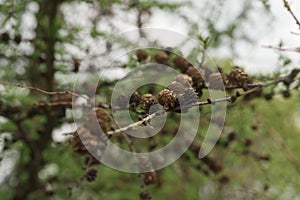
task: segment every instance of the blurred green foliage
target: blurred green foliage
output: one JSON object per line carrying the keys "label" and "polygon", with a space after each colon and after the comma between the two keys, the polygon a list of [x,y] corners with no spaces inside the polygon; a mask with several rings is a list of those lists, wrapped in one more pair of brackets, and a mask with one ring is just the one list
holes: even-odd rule
{"label": "blurred green foliage", "polygon": [[[299,198],[300,181],[297,166],[299,162],[300,148],[298,144],[300,140],[299,130],[300,118],[300,96],[298,90],[293,91],[290,98],[285,99],[279,94],[283,91],[282,87],[276,87],[269,91],[277,93],[270,102],[261,97],[250,101],[240,100],[228,107],[225,128],[217,145],[208,156],[220,163],[223,169],[216,174],[203,160],[198,158],[194,151],[189,150],[173,164],[157,172],[160,181],[156,184],[147,187],[154,199],[293,199]],[[90,47],[85,47],[84,39],[104,39],[115,31],[114,26],[111,31],[103,30],[92,22],[88,25],[69,23],[62,10],[55,10],[55,14],[42,12],[34,13],[36,24],[32,31],[33,37],[26,38],[21,29],[22,17],[30,5],[52,5],[56,3],[62,6],[70,6],[80,4],[98,7],[100,15],[106,21],[104,11],[111,11],[106,13],[112,20],[118,9],[128,12],[135,10],[147,12],[152,9],[158,9],[181,16],[192,27],[189,34],[200,42],[205,49],[221,47],[224,38],[229,39],[232,46],[237,40],[253,41],[246,33],[240,34],[241,29],[240,24],[246,23],[249,18],[249,13],[253,8],[253,2],[245,1],[237,20],[230,22],[223,30],[216,26],[222,5],[208,4],[206,9],[211,11],[214,16],[206,16],[203,20],[208,30],[207,35],[201,33],[197,23],[190,21],[177,10],[184,6],[193,7],[192,1],[154,1],[84,0],[80,1],[60,0],[49,1],[43,0],[30,1],[6,0],[1,2],[0,9],[1,38],[0,47],[0,81],[29,84],[42,87],[40,80],[47,80],[49,72],[53,72],[53,88],[60,90],[70,90],[76,74],[75,65],[82,59],[81,52],[90,52]],[[46,139],[44,134],[48,129],[46,125],[53,119],[52,130],[62,126],[63,122],[70,122],[70,116],[60,115],[59,110],[44,108],[32,118],[29,113],[35,103],[48,102],[51,98],[46,95],[32,94],[28,89],[0,86],[0,114],[5,120],[1,120],[0,133],[9,132],[14,136],[8,150],[17,150],[21,156],[13,172],[0,185],[0,199],[15,199],[19,189],[29,186],[29,194],[24,194],[23,199],[137,199],[141,189],[141,175],[121,172],[102,165],[94,167],[99,169],[97,179],[93,182],[81,181],[84,171],[84,158],[74,153],[69,142],[55,142],[49,134]],[[177,127],[179,114],[171,113],[163,131],[150,140],[158,148],[171,141]],[[96,99],[108,104],[114,80],[101,80],[99,94]],[[200,121],[203,127],[194,141],[201,143],[209,123],[210,106],[202,108]],[[232,66],[232,58],[215,61],[227,74]],[[120,68],[130,70],[139,64],[134,54]],[[150,89],[155,93],[161,90],[162,86],[148,86],[139,89],[140,93],[148,93]],[[289,58],[280,55],[279,60],[281,66],[291,66]],[[96,81],[93,71],[89,74],[80,74],[79,78],[84,77],[91,82]],[[142,150],[147,150],[150,141],[146,140],[136,145]],[[31,191],[32,178],[30,172],[35,174],[39,182]],[[266,15],[270,14],[269,1],[261,0],[266,10]],[[125,43],[133,46],[130,41],[120,38],[114,45]],[[125,149],[129,149],[127,144],[120,143],[119,138],[112,140]],[[20,47],[20,43],[29,46],[29,53]],[[197,49],[191,57],[205,53]],[[236,137],[229,143],[228,138],[231,133]],[[69,52],[67,47],[71,47],[80,53]],[[155,54],[157,50],[149,49],[150,57]],[[280,70],[275,74],[269,75],[272,77],[282,75]],[[98,71],[105,66],[99,61]],[[37,72],[38,76],[32,78],[31,72]],[[138,120],[138,116],[131,112],[133,119]],[[27,136],[17,133],[21,130],[25,131]],[[253,77],[259,79],[271,79],[268,77]],[[210,65],[211,61],[205,59],[205,64]],[[36,164],[38,171],[31,172]],[[100,58],[104,59],[108,55],[104,53]],[[17,39],[20,33],[21,41]],[[1,167],[7,163],[1,162]],[[285,146],[280,143],[281,139]]]}

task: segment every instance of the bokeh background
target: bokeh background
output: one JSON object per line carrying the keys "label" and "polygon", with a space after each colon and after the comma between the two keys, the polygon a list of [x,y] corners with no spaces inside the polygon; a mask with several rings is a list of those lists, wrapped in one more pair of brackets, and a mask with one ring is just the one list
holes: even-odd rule
{"label": "bokeh background", "polygon": [[[170,38],[148,33],[146,28],[157,28],[168,29],[191,38],[203,45],[196,57],[199,63],[204,55],[210,58],[206,64],[220,67],[226,73],[235,65],[242,67],[255,81],[268,81],[287,74],[294,68],[299,67],[299,27],[284,5],[285,1],[265,0],[210,0],[192,1],[94,0],[0,0],[0,81],[28,85],[51,91],[72,90],[75,81],[79,82],[87,91],[90,84],[97,82],[101,73],[100,90],[96,100],[108,104],[115,81],[124,77],[134,67],[138,65],[133,49],[139,48],[135,44],[150,43],[154,46],[171,47],[188,57],[194,49],[184,48],[185,41],[174,41]],[[146,188],[154,199],[300,199],[300,158],[300,129],[299,80],[296,80],[288,94],[284,85],[279,85],[266,89],[262,95],[249,100],[244,99],[228,106],[226,121],[220,140],[207,159],[197,159],[197,144],[172,165],[157,171],[157,180]],[[47,102],[54,102],[53,97],[23,88],[7,86],[0,84],[0,133],[1,137],[0,150],[0,199],[140,199],[142,175],[120,172],[109,168],[104,165],[97,165],[98,174],[96,180],[90,182],[82,179],[84,172],[84,157],[76,154],[69,143],[70,137],[63,134],[76,130],[71,107],[54,107],[41,106],[34,110],[33,104]],[[162,132],[163,137],[154,139],[154,143],[160,146],[172,140],[174,129],[177,125],[178,116],[173,114]],[[211,109],[204,107],[201,111],[204,116],[200,120],[204,127],[209,124]],[[295,0],[286,1],[294,12],[299,17],[300,2]],[[133,30],[139,30],[126,37],[121,37],[116,40],[107,40],[112,35]],[[152,86],[146,86],[140,90],[145,93],[159,90]],[[205,130],[200,129],[195,141],[203,141]],[[115,138],[121,147],[128,148],[120,138]],[[115,60],[124,51],[130,51],[127,55]],[[88,58],[88,62],[81,66],[81,62]],[[149,50],[151,55],[155,55],[155,50]],[[206,47],[204,44],[205,38],[209,41]],[[203,47],[206,53],[201,54]]]}

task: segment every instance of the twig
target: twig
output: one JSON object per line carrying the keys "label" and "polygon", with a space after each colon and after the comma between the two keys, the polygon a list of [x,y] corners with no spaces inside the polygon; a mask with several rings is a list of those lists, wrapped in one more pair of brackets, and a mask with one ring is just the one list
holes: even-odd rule
{"label": "twig", "polygon": [[129,147],[134,154],[137,153],[137,152],[134,146],[133,142],[130,138],[126,133],[121,132],[122,135],[126,141]]}
{"label": "twig", "polygon": [[[160,111],[155,112],[152,114],[151,114],[139,121],[129,125],[113,131],[110,131],[105,134],[110,135],[111,135],[124,132],[125,131],[129,130],[141,125],[155,117],[159,115],[161,115],[165,113],[167,111],[163,110],[158,110]],[[189,105],[186,107],[199,106],[211,104],[227,101],[231,101],[229,100],[233,97],[229,96],[224,98],[213,100],[208,99],[207,101],[202,102],[198,102],[194,104],[190,105]]]}
{"label": "twig", "polygon": [[[181,107],[184,108],[189,108],[195,106],[200,106],[218,103],[227,101],[233,103],[237,98],[253,93],[262,88],[282,82],[289,83],[291,83],[298,73],[300,73],[300,69],[294,69],[290,74],[286,76],[280,77],[270,82],[263,84],[253,84],[253,85],[257,86],[243,93],[241,93],[237,92],[236,95],[232,96],[228,96],[223,98],[217,99],[207,99],[206,101],[200,102]],[[112,135],[117,133],[121,133],[127,130],[132,129],[143,124],[156,116],[163,114],[167,111],[164,110],[160,110],[156,112],[152,114],[151,114],[139,121],[129,125],[116,130],[107,132],[108,135]],[[175,108],[175,111],[181,109],[180,106],[179,108]]]}
{"label": "twig", "polygon": [[291,32],[291,34],[298,35],[300,35],[300,33],[295,32]]}
{"label": "twig", "polygon": [[183,109],[187,109],[192,107],[201,106],[213,104],[227,101],[231,102],[232,97],[230,96],[229,96],[222,98],[213,100],[209,98],[205,101],[198,102],[188,105],[181,106],[177,107],[173,110],[178,111],[179,111]]}
{"label": "twig", "polygon": [[[244,88],[242,86],[233,84],[231,85],[227,85],[226,84],[225,89],[229,90],[234,89]],[[250,83],[252,84],[247,84],[246,87],[248,88],[252,88],[259,87],[263,84],[259,83]]]}
{"label": "twig", "polygon": [[208,47],[208,45],[210,38],[208,37],[203,37],[202,41],[203,45],[203,49],[201,51],[202,56],[201,59],[199,66],[203,66],[204,63],[206,58],[206,54],[205,54]]}
{"label": "twig", "polygon": [[166,112],[165,110],[160,110],[156,112],[155,112],[152,114],[151,114],[139,121],[129,125],[113,131],[109,131],[108,130],[107,135],[111,135],[124,132],[124,131],[129,130],[135,127],[139,126],[148,121],[156,116],[160,115]]}
{"label": "twig", "polygon": [[90,98],[80,94],[70,91],[66,90],[67,91],[54,91],[50,92],[39,88],[38,87],[34,87],[20,84],[16,84],[5,82],[0,81],[0,83],[1,85],[17,87],[24,88],[40,92],[41,93],[49,95],[57,95],[70,94],[70,95],[83,98],[89,101],[90,99]]}
{"label": "twig", "polygon": [[210,99],[206,100],[208,101],[200,102],[198,102],[194,105],[203,106],[201,105],[206,105],[218,103],[227,101],[231,101],[232,96],[231,98],[231,96],[228,96],[226,97],[214,100]]}
{"label": "twig", "polygon": [[73,102],[47,102],[49,103],[45,102],[40,102],[33,105],[36,107],[50,107],[65,106],[84,106],[82,105],[75,105],[71,103]]}
{"label": "twig", "polygon": [[295,52],[299,53],[300,52],[300,48],[299,47],[295,48],[287,48],[277,47],[269,45],[264,45],[261,47],[266,48],[274,49],[280,51],[284,51]]}
{"label": "twig", "polygon": [[[294,69],[290,74],[286,76],[280,77],[268,83],[264,84],[253,84],[248,86],[255,86],[255,87],[243,93],[241,93],[237,92],[236,95],[232,96],[228,96],[223,98],[217,99],[207,99],[206,101],[200,102],[185,106],[185,107],[189,108],[195,106],[200,106],[218,103],[221,102],[225,102],[227,101],[232,103],[238,98],[245,95],[250,94],[258,90],[278,83],[283,82],[286,84],[290,84],[296,76],[300,73],[300,69]],[[164,110],[160,110],[156,112],[152,114],[151,114],[139,121],[129,125],[116,130],[107,132],[107,135],[112,135],[117,133],[121,133],[125,131],[141,125],[150,120],[156,116],[163,114],[167,111]],[[48,92],[39,88],[24,85],[20,84],[15,84],[3,82],[0,82],[0,84],[4,85],[13,86],[30,89],[38,91],[42,93],[51,95],[64,94],[70,94],[74,96],[81,97],[86,98],[84,99],[90,100],[89,98],[73,92],[69,91]],[[69,105],[68,102],[57,102],[55,103],[48,103],[42,104],[44,103],[37,104],[40,105],[49,105],[54,106],[65,105]]]}
{"label": "twig", "polygon": [[300,22],[297,18],[293,11],[291,9],[289,4],[287,0],[283,0],[284,6],[287,10],[292,16],[294,19],[296,23],[299,27],[300,30]]}

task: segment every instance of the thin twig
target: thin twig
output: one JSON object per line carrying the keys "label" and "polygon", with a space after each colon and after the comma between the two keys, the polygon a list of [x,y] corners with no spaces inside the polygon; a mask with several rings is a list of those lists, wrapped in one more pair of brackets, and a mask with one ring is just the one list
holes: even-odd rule
{"label": "thin twig", "polygon": [[300,33],[295,32],[291,32],[291,34],[298,35],[299,37]]}
{"label": "thin twig", "polygon": [[139,126],[155,117],[156,116],[160,115],[166,112],[165,110],[160,110],[156,112],[155,112],[152,114],[151,114],[139,121],[129,125],[116,130],[107,132],[107,135],[111,135],[124,132],[125,131],[132,129],[135,127]]}
{"label": "thin twig", "polygon": [[213,100],[211,99],[206,100],[208,101],[201,102],[197,102],[195,105],[201,106],[206,105],[218,103],[222,102],[231,101],[231,96],[229,96],[222,98]]}
{"label": "thin twig", "polygon": [[[227,85],[226,84],[225,89],[229,90],[234,89],[244,88],[242,86],[235,84],[229,84],[231,85]],[[247,84],[246,87],[249,88],[253,88],[258,87],[262,85],[261,83],[249,83],[251,84]]]}
{"label": "thin twig", "polygon": [[295,48],[287,48],[277,47],[269,45],[264,45],[261,47],[265,48],[274,49],[280,51],[296,52],[299,53],[300,52],[300,48],[299,47]]}
{"label": "thin twig", "polygon": [[297,18],[293,11],[292,11],[290,6],[287,0],[283,0],[284,6],[287,10],[292,16],[294,19],[296,23],[299,27],[300,30],[300,22]]}
{"label": "thin twig", "polygon": [[76,105],[71,103],[73,102],[40,102],[33,105],[36,107],[51,107],[66,106],[85,106],[83,105]]}
{"label": "thin twig", "polygon": [[133,142],[128,135],[122,132],[121,133],[122,135],[126,141],[129,147],[133,153],[137,153],[137,152],[134,146]]}
{"label": "thin twig", "polygon": [[66,90],[67,91],[52,91],[52,92],[41,89],[37,87],[34,87],[21,84],[17,84],[5,82],[0,81],[0,83],[1,85],[17,87],[24,88],[40,92],[41,93],[49,95],[57,95],[70,94],[70,95],[83,98],[89,101],[90,99],[90,98],[80,94],[70,91]]}
{"label": "thin twig", "polygon": [[201,56],[202,54],[201,60],[199,66],[203,66],[204,63],[206,58],[206,51],[208,47],[208,43],[210,39],[209,37],[205,37],[204,39],[203,37],[202,44],[203,42],[203,47],[201,51]]}

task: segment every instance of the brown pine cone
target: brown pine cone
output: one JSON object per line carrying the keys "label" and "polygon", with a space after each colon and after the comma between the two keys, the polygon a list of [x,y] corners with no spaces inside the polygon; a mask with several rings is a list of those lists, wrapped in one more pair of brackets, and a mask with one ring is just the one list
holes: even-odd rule
{"label": "brown pine cone", "polygon": [[159,185],[160,183],[159,177],[158,176],[156,172],[155,170],[154,172],[153,166],[149,158],[145,157],[141,157],[141,159],[139,161],[139,167],[141,171],[145,172],[144,174],[143,172],[142,179],[144,184],[147,185],[151,184],[155,184]]}
{"label": "brown pine cone", "polygon": [[149,110],[151,107],[152,106],[158,103],[156,97],[151,94],[145,94],[141,97],[140,102],[140,104],[141,108],[145,110]]}
{"label": "brown pine cone", "polygon": [[91,131],[84,127],[81,127],[77,129],[77,131],[73,134],[73,138],[71,138],[70,142],[72,146],[74,152],[81,154],[87,155],[93,157],[94,154],[97,159],[100,159],[102,156],[105,150],[107,144],[107,140],[108,140],[106,136],[100,134],[98,135],[93,134]]}
{"label": "brown pine cone", "polygon": [[190,67],[186,72],[185,74],[186,74],[192,78],[193,82],[193,86],[196,90],[197,89],[205,87],[205,71],[202,69],[194,67]]}
{"label": "brown pine cone", "polygon": [[212,73],[209,77],[209,88],[217,90],[224,90],[226,86],[228,83],[228,79],[226,75],[225,74],[217,73]]}
{"label": "brown pine cone", "polygon": [[167,64],[168,60],[168,56],[166,52],[162,51],[157,51],[155,55],[154,56],[155,61],[160,64]]}
{"label": "brown pine cone", "polygon": [[137,51],[136,49],[136,53],[135,51],[138,61],[141,62],[147,59],[148,57],[148,52],[147,51],[142,49],[138,49]]}
{"label": "brown pine cone", "polygon": [[139,105],[141,96],[140,95],[136,90],[131,96],[129,101],[130,105],[135,107]]}
{"label": "brown pine cone", "polygon": [[176,111],[177,111],[181,110],[176,110],[180,107],[182,112],[186,111],[189,107],[189,105],[191,105],[196,102],[197,102],[198,98],[198,97],[195,91],[191,86],[187,87],[180,83],[181,82],[173,81],[172,83],[168,85],[168,89],[174,92],[176,99],[175,105]]}
{"label": "brown pine cone", "polygon": [[248,76],[243,70],[244,69],[238,68],[240,67],[236,67],[232,69],[228,77],[230,85],[231,84],[241,86],[246,83],[247,83],[251,82]]}
{"label": "brown pine cone", "polygon": [[85,177],[88,182],[92,182],[96,180],[98,172],[97,169],[91,168],[92,169],[88,169],[85,174]]}
{"label": "brown pine cone", "polygon": [[[101,132],[100,128],[102,129],[104,133],[112,129],[112,125],[113,121],[112,118],[109,113],[102,108],[98,107],[96,108],[94,108],[88,112],[84,119],[84,123],[83,126],[89,129],[93,134],[97,134],[101,133]],[[100,127],[98,126],[100,125]]]}
{"label": "brown pine cone", "polygon": [[167,88],[175,93],[176,96],[180,95],[178,94],[183,94],[186,87],[187,86],[184,86],[181,82],[175,81],[174,81],[170,83]]}
{"label": "brown pine cone", "polygon": [[70,140],[71,146],[72,144],[73,151],[79,154],[88,154],[88,152],[86,148],[83,144],[81,139],[78,133],[79,131],[81,136],[87,138],[91,137],[91,139],[93,139],[92,135],[89,133],[88,129],[87,129],[80,127],[78,130],[73,133],[73,137]]}
{"label": "brown pine cone", "polygon": [[177,97],[180,107],[184,107],[186,108],[182,108],[182,110],[183,112],[187,110],[187,109],[191,107],[189,106],[197,102],[198,101],[198,97],[194,89],[190,87],[186,87],[188,88],[185,88],[183,93],[177,96]]}
{"label": "brown pine cone", "polygon": [[187,87],[191,87],[193,83],[192,78],[189,76],[185,74],[181,74],[177,75],[174,79],[174,81],[180,82],[181,84]]}
{"label": "brown pine cone", "polygon": [[175,106],[176,102],[176,98],[174,93],[170,90],[169,89],[165,89],[161,91],[160,91],[157,96],[158,102],[162,105],[164,109],[168,111],[168,110],[172,110]]}
{"label": "brown pine cone", "polygon": [[215,72],[211,69],[207,67],[202,66],[202,67],[199,68],[205,72],[203,74],[205,75],[204,79],[207,80],[209,79],[210,74],[211,74]]}
{"label": "brown pine cone", "polygon": [[179,56],[176,56],[173,60],[174,66],[180,70],[182,72],[186,72],[188,68],[189,68],[193,65],[191,64],[185,59],[181,56],[177,55]]}
{"label": "brown pine cone", "polygon": [[158,181],[157,173],[155,171],[152,171],[144,173],[142,177],[143,179],[144,184],[146,185],[155,184],[159,184],[159,179]]}
{"label": "brown pine cone", "polygon": [[149,192],[145,189],[138,195],[140,196],[140,200],[151,200],[152,198]]}

